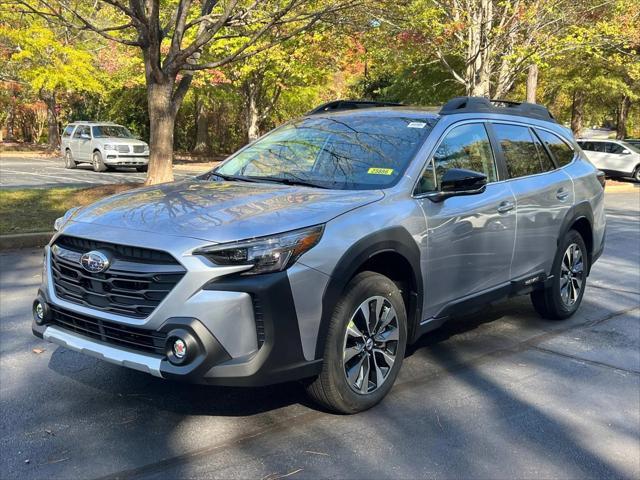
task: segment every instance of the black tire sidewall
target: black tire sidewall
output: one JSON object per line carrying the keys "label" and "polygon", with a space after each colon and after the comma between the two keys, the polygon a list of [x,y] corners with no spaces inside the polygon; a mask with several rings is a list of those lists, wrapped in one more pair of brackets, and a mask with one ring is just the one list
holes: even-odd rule
{"label": "black tire sidewall", "polygon": [[[370,408],[382,400],[392,387],[399,371],[406,351],[407,331],[407,320],[406,311],[402,295],[394,283],[385,276],[371,272],[364,272],[359,274],[349,283],[344,295],[339,302],[332,318],[325,350],[324,367],[327,371],[329,379],[340,399],[342,406],[341,410],[350,413],[361,411]],[[363,301],[372,296],[382,296],[389,300],[396,312],[398,321],[399,339],[395,362],[388,376],[381,387],[375,391],[368,394],[358,394],[349,387],[343,369],[343,343],[347,325],[353,314]]]}
{"label": "black tire sidewall", "polygon": [[[559,246],[553,266],[553,274],[554,276],[551,288],[550,297],[554,310],[559,318],[566,318],[572,315],[580,307],[586,286],[587,276],[589,269],[589,260],[585,243],[581,235],[576,230],[570,230],[564,237]],[[573,243],[577,244],[581,251],[583,257],[584,271],[582,281],[582,286],[577,300],[571,307],[567,307],[562,300],[560,292],[561,272],[561,265],[566,249]]]}

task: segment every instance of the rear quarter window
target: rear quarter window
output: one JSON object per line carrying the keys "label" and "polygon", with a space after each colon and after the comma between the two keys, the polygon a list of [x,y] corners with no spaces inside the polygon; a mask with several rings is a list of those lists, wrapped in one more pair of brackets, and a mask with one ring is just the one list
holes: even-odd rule
{"label": "rear quarter window", "polygon": [[76,126],[70,125],[64,129],[62,137],[65,138],[67,138],[71,136],[75,127]]}
{"label": "rear quarter window", "polygon": [[572,147],[570,147],[568,143],[555,134],[544,130],[536,129],[536,133],[549,150],[554,157],[558,166],[562,167],[571,163],[574,157],[574,151]]}

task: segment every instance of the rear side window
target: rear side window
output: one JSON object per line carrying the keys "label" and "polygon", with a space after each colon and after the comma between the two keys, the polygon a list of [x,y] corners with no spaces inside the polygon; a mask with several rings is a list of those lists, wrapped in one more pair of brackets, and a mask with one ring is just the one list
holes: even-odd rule
{"label": "rear side window", "polygon": [[80,138],[81,135],[90,135],[90,130],[88,126],[79,126],[76,130],[74,136],[74,138]]}
{"label": "rear side window", "polygon": [[486,130],[483,124],[479,123],[460,125],[452,129],[441,142],[434,155],[432,160],[435,164],[436,184],[434,184],[431,169],[427,169],[421,180],[418,193],[433,190],[440,184],[442,177],[446,171],[453,168],[471,170],[485,174],[489,183],[497,180],[495,163]]}
{"label": "rear side window", "polygon": [[542,141],[547,147],[554,157],[559,167],[562,167],[568,164],[573,160],[574,152],[572,148],[563,140],[558,136],[548,131],[536,129],[536,132]]}
{"label": "rear side window", "polygon": [[75,127],[76,126],[70,125],[65,128],[65,129],[62,136],[63,138],[67,138],[71,136]]}
{"label": "rear side window", "polygon": [[528,127],[502,124],[493,124],[496,137],[500,145],[504,155],[508,173],[510,178],[516,178],[541,173],[549,169],[543,168],[539,150]]}

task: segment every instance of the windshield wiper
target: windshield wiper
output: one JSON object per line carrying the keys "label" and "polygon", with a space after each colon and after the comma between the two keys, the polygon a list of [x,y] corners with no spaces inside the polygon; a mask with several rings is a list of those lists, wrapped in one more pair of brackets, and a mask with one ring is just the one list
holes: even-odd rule
{"label": "windshield wiper", "polygon": [[236,176],[223,174],[216,172],[209,172],[207,175],[208,178],[212,176],[215,176],[222,179],[226,181],[241,181],[253,183],[257,183],[258,181],[252,178],[248,177],[240,176]]}
{"label": "windshield wiper", "polygon": [[295,179],[278,177],[266,176],[253,176],[251,177],[243,177],[245,178],[249,178],[253,181],[263,181],[275,183],[281,183],[287,185],[293,185],[306,186],[314,188],[327,189],[331,188],[326,186],[300,179]]}

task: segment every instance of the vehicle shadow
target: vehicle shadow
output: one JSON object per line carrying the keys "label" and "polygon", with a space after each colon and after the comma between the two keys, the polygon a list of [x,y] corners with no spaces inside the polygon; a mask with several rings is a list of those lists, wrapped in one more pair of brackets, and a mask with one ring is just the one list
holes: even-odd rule
{"label": "vehicle shadow", "polygon": [[248,416],[279,409],[296,403],[309,404],[302,386],[296,382],[257,388],[235,387],[224,387],[194,384],[156,378],[145,373],[114,365],[59,346],[50,358],[49,367],[54,372],[109,395],[119,397],[125,402],[133,400],[137,403],[144,403],[155,409],[182,415],[233,416]]}

